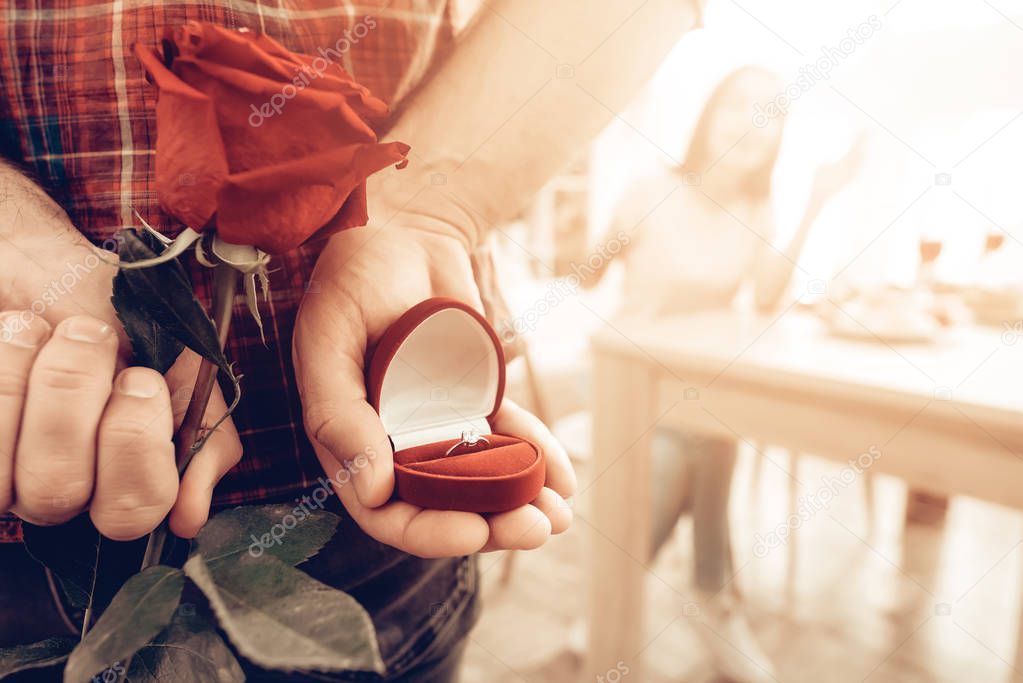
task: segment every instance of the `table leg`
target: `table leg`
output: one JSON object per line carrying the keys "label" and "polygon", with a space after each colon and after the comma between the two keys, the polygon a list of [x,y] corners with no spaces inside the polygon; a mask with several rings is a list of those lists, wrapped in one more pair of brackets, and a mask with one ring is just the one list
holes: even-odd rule
{"label": "table leg", "polygon": [[1023,600],[1017,607],[1020,611],[1016,634],[1016,645],[1014,654],[1012,667],[1013,671],[1013,675],[1009,680],[1015,680],[1023,671]]}
{"label": "table leg", "polygon": [[589,527],[588,561],[585,566],[589,577],[589,653],[581,681],[616,680],[627,672],[630,680],[642,681],[640,655],[646,644],[644,637],[644,586],[651,534],[650,485],[650,455],[656,404],[654,373],[641,363],[594,350],[593,421],[593,478],[583,494],[589,498],[587,517],[581,521]]}
{"label": "table leg", "polygon": [[[795,605],[799,554],[798,549],[798,538],[797,529],[793,528],[790,532],[787,547],[787,557],[785,587],[785,594],[789,605]],[[789,459],[790,469],[787,483],[789,499],[789,515],[799,515],[799,467],[802,454],[795,450],[791,450]],[[753,456],[763,460],[762,450]]]}

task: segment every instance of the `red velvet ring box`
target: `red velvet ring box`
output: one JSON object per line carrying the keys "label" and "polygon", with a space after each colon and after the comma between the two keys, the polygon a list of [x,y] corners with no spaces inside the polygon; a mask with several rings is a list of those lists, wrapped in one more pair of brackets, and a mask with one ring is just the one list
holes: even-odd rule
{"label": "red velvet ring box", "polygon": [[[534,445],[516,437],[492,433],[491,421],[500,408],[505,382],[505,362],[499,339],[487,321],[471,307],[450,298],[432,298],[415,305],[385,331],[369,358],[367,377],[369,400],[378,413],[393,444],[397,497],[420,507],[481,513],[506,511],[534,501],[545,482],[545,468],[542,455]],[[461,442],[464,433],[484,437],[475,444]]]}

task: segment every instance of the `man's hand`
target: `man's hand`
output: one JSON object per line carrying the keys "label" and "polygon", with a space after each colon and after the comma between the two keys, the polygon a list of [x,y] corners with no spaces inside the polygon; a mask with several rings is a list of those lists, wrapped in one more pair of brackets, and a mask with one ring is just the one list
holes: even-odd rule
{"label": "man's hand", "polygon": [[[214,485],[241,458],[241,446],[233,422],[225,421],[192,461],[179,485],[171,440],[173,431],[182,419],[199,366],[198,356],[187,350],[165,376],[144,368],[126,368],[131,350],[110,301],[114,268],[99,258],[98,250],[71,226],[66,215],[32,183],[12,169],[0,164],[0,327],[0,512],[11,510],[32,524],[61,524],[88,508],[95,525],[104,535],[117,540],[135,539],[153,530],[170,511],[170,529],[181,537],[193,537],[207,520]],[[222,396],[216,390],[205,419],[213,422],[226,410]]]}
{"label": "man's hand", "polygon": [[[534,547],[569,525],[571,514],[561,498],[572,494],[576,482],[564,451],[537,419],[506,401],[493,429],[528,439],[543,449],[547,460],[547,487],[533,506],[486,517],[465,513],[422,510],[401,502],[387,502],[393,489],[392,453],[379,419],[365,400],[363,369],[365,349],[407,308],[431,296],[448,296],[481,307],[466,249],[489,226],[513,218],[551,177],[572,162],[655,72],[678,40],[696,22],[698,6],[667,0],[648,1],[626,16],[617,0],[575,0],[563,3],[499,0],[459,42],[459,47],[408,103],[387,137],[411,143],[416,151],[410,167],[388,179],[383,171],[368,181],[369,216],[400,228],[363,227],[332,236],[314,272],[318,291],[305,295],[296,327],[293,352],[308,432],[328,473],[370,448],[378,454],[369,468],[360,468],[351,485],[339,486],[341,499],[360,526],[374,538],[422,556],[461,555],[483,549]],[[544,49],[521,49],[522,26],[543,37]],[[558,63],[575,65],[572,79],[552,78]]]}
{"label": "man's hand", "polygon": [[337,482],[336,472],[347,465],[352,477],[335,488],[344,506],[363,530],[373,538],[420,557],[462,556],[482,550],[535,548],[570,525],[572,514],[565,499],[573,494],[577,482],[564,449],[538,419],[506,399],[492,424],[495,432],[524,438],[542,448],[547,464],[546,486],[532,504],[504,513],[483,516],[467,512],[427,510],[391,498],[394,485],[392,448],[379,418],[367,401],[363,366],[367,349],[405,310],[429,297],[446,296],[482,309],[464,242],[454,237],[421,229],[366,227],[335,234],[322,253],[313,274],[313,286],[303,300],[295,330],[294,362],[302,399],[306,428],[326,473]]}
{"label": "man's hand", "polygon": [[[43,525],[64,523],[87,508],[98,531],[115,540],[135,539],[151,531],[170,513],[171,531],[182,537],[194,536],[207,519],[214,485],[240,458],[241,448],[234,425],[226,421],[195,458],[179,486],[172,435],[183,414],[198,367],[198,357],[186,351],[166,377],[148,368],[130,367],[118,370],[118,337],[112,324],[83,314],[65,318],[54,326],[25,310],[0,313],[0,511],[10,510],[26,521]],[[226,409],[219,393],[212,402],[208,419],[214,419]]]}

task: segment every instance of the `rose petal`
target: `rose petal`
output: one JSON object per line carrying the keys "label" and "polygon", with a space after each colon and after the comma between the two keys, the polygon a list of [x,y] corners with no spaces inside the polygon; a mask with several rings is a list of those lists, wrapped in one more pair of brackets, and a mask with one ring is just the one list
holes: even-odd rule
{"label": "rose petal", "polygon": [[[346,199],[342,207],[332,219],[308,238],[305,243],[311,243],[321,241],[336,233],[349,228],[362,226],[368,223],[367,194],[366,181],[355,187]],[[401,162],[397,167],[401,168]]]}
{"label": "rose petal", "polygon": [[304,87],[342,94],[361,116],[378,117],[386,115],[388,111],[386,104],[370,94],[369,90],[355,82],[330,53],[337,50],[322,50],[331,60],[322,55],[312,56],[291,52],[273,38],[261,33],[236,31],[192,21],[175,30],[171,35],[180,55],[213,64],[223,65],[270,80],[277,84],[273,91],[278,92],[287,84],[303,83]]}
{"label": "rose petal", "polygon": [[221,238],[231,243],[257,246],[270,253],[278,253],[344,228],[367,223],[365,178],[388,165],[405,166],[408,147],[401,143],[377,144],[376,134],[365,119],[387,114],[387,106],[359,84],[338,64],[342,55],[323,50],[314,56],[292,53],[274,39],[258,33],[234,31],[198,22],[189,22],[165,33],[165,62],[150,48],[138,48],[136,52],[160,90],[157,108],[157,188],[163,206],[176,217],[199,229],[214,220]]}
{"label": "rose petal", "polygon": [[228,174],[228,164],[213,105],[208,97],[181,80],[165,67],[159,56],[150,47],[135,45],[135,54],[160,90],[156,109],[157,129],[156,152],[156,188],[162,206],[184,224],[199,230],[206,225],[217,206],[217,191]]}
{"label": "rose petal", "polygon": [[[359,189],[368,176],[390,165],[403,162],[409,150],[406,144],[394,142],[383,144],[364,144],[350,145],[275,166],[270,166],[229,176],[218,193],[217,227],[219,235],[228,242],[253,245],[271,254],[281,253],[301,245],[330,222],[333,231],[366,223],[365,194]],[[346,201],[354,195],[353,205]]]}
{"label": "rose petal", "polygon": [[172,31],[171,36],[181,56],[193,57],[205,61],[227,65],[281,83],[290,82],[294,71],[300,64],[288,55],[286,49],[282,54],[270,55],[257,39],[258,34],[251,32],[241,32],[195,21],[191,21]]}
{"label": "rose petal", "polygon": [[[341,59],[341,54],[332,48],[320,50],[321,54],[316,56],[293,53],[292,57],[300,62],[302,66],[300,70],[305,76],[304,80],[309,88],[334,92],[344,95],[349,105],[363,117],[378,118],[388,114],[389,109],[383,101],[373,96],[368,89],[355,81],[335,59]],[[329,53],[336,53],[336,57]]]}
{"label": "rose petal", "polygon": [[329,149],[359,142],[376,142],[376,135],[359,114],[348,104],[348,100],[339,94],[308,89],[296,92],[293,99],[284,98],[279,85],[267,79],[229,67],[187,57],[175,61],[175,67],[185,80],[204,92],[209,93],[216,108],[217,119],[227,152],[229,166],[232,173],[274,164]]}

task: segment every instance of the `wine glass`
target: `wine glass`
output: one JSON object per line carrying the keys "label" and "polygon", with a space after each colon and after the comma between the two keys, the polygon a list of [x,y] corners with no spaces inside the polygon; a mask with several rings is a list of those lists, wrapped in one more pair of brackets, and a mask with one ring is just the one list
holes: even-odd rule
{"label": "wine glass", "polygon": [[985,257],[988,257],[993,254],[1001,248],[1005,242],[1005,233],[991,227],[985,237],[984,252]]}
{"label": "wine glass", "polygon": [[999,279],[996,254],[1005,243],[1006,234],[995,226],[989,225],[985,234],[982,253],[977,262],[978,274],[976,278],[977,284],[983,288],[996,287]]}
{"label": "wine glass", "polygon": [[927,287],[933,287],[935,278],[934,273],[935,264],[942,250],[943,244],[940,238],[932,234],[925,232],[920,235],[919,242],[920,268],[919,273],[919,278],[922,284]]}

